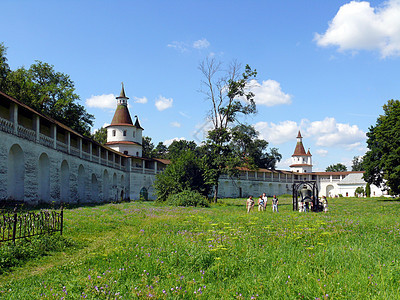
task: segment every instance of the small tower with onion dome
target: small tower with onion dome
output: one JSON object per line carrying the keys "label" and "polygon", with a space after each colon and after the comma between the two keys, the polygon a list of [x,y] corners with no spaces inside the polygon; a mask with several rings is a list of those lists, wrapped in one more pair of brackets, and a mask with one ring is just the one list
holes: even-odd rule
{"label": "small tower with onion dome", "polygon": [[292,163],[290,166],[290,168],[292,172],[304,173],[311,173],[312,171],[312,156],[309,149],[308,149],[307,153],[305,150],[302,142],[302,138],[300,130],[299,130],[297,138],[297,142],[295,150],[292,156]]}
{"label": "small tower with onion dome", "polygon": [[126,97],[123,82],[120,96],[116,97],[117,101],[117,107],[113,118],[111,124],[107,126],[107,142],[105,145],[115,150],[131,156],[142,157],[142,134],[143,128],[141,127],[137,116],[135,116],[135,123],[133,123],[128,109],[128,97]]}

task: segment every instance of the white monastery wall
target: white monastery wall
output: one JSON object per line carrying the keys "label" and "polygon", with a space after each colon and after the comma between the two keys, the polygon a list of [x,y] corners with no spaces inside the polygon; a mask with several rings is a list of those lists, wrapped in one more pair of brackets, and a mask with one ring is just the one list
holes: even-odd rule
{"label": "white monastery wall", "polygon": [[1,134],[0,153],[0,195],[0,199],[7,199],[22,200],[30,204],[47,203],[63,201],[68,203],[101,202],[115,201],[121,197],[121,191],[129,194],[129,174],[117,168],[105,166],[95,162],[88,161],[76,156],[59,151],[20,137],[9,134]]}

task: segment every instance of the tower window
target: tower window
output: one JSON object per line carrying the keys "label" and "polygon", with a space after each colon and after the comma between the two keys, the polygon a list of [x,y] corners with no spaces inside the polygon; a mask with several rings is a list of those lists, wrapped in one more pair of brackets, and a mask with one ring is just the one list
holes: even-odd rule
{"label": "tower window", "polygon": [[126,155],[128,155],[128,151],[126,151],[122,152]]}
{"label": "tower window", "polygon": [[112,136],[116,136],[116,130],[112,130]]}
{"label": "tower window", "polygon": [[133,137],[135,137],[135,131],[133,131]]}
{"label": "tower window", "polygon": [[123,132],[123,136],[126,136],[127,135],[127,131],[125,129]]}

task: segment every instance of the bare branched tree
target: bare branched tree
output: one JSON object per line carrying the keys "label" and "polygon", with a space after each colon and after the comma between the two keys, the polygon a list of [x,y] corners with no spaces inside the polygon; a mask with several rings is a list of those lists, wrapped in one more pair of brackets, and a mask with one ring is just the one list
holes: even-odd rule
{"label": "bare branched tree", "polygon": [[207,99],[211,101],[211,108],[209,112],[209,117],[213,124],[213,129],[226,129],[230,123],[235,121],[238,113],[246,114],[255,113],[256,109],[254,101],[254,94],[246,89],[251,78],[256,76],[256,70],[252,71],[248,65],[246,65],[245,72],[240,75],[241,65],[236,61],[232,61],[229,66],[228,70],[224,70],[221,62],[218,62],[214,59],[207,59],[199,64],[199,69],[204,76],[202,83],[205,88],[200,91],[205,94]]}
{"label": "bare branched tree", "polygon": [[208,117],[210,118],[213,124],[213,128],[208,133],[206,145],[207,157],[206,163],[210,176],[210,180],[214,186],[214,202],[217,202],[218,184],[220,175],[236,170],[240,162],[234,155],[229,145],[231,139],[231,135],[229,131],[229,125],[238,121],[239,115],[246,115],[256,113],[256,106],[254,100],[254,94],[248,89],[248,85],[251,79],[255,77],[257,73],[246,64],[244,72],[240,75],[241,65],[234,61],[229,65],[228,70],[223,70],[223,64],[213,59],[206,59],[199,65],[199,69],[205,77],[202,82],[205,87],[202,91],[210,102],[211,106]]}

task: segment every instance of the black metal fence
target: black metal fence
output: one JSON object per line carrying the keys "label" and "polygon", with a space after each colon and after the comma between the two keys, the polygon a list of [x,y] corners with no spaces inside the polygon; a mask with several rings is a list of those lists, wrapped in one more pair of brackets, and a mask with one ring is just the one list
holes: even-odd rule
{"label": "black metal fence", "polygon": [[16,206],[13,212],[0,212],[0,242],[8,241],[12,240],[15,244],[15,240],[29,237],[51,233],[60,231],[61,236],[63,231],[63,206],[61,206],[60,212],[54,211],[43,210],[37,213],[33,212],[28,212],[18,213]]}

